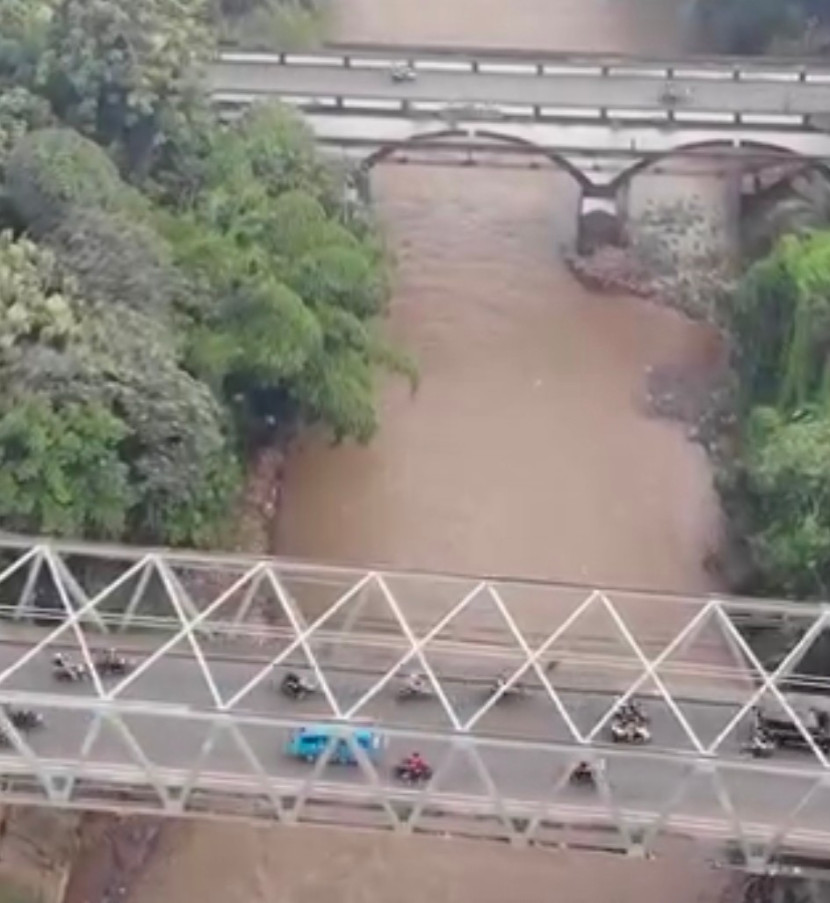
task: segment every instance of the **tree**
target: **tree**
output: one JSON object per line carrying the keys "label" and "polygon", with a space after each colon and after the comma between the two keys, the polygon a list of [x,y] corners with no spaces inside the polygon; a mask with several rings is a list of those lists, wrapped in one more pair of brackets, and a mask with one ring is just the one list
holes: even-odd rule
{"label": "tree", "polygon": [[744,456],[725,491],[739,494],[741,523],[747,537],[754,565],[764,591],[789,594],[798,597],[825,597],[830,583],[830,458],[827,453],[830,442],[830,417],[822,412],[805,413],[797,418],[788,418],[769,408],[758,408],[752,413],[746,434]]}
{"label": "tree", "polygon": [[4,176],[6,163],[13,148],[27,132],[48,126],[51,122],[51,113],[48,103],[42,98],[23,87],[13,87],[8,89],[0,89],[0,178]]}
{"label": "tree", "polygon": [[117,144],[124,150],[129,170],[145,172],[162,122],[166,114],[180,110],[194,89],[194,79],[199,65],[212,53],[209,0],[130,0],[129,4],[114,0],[61,0],[52,21],[49,48],[42,58],[42,69],[49,93],[60,117],[106,145]]}
{"label": "tree", "polygon": [[241,121],[213,135],[204,159],[204,182],[189,214],[167,217],[162,226],[180,266],[198,283],[210,287],[217,302],[207,309],[194,310],[190,362],[195,371],[225,390],[226,397],[238,401],[240,397],[271,421],[318,421],[329,427],[337,438],[354,437],[366,442],[376,426],[373,370],[379,364],[413,375],[410,364],[397,359],[364,323],[382,311],[387,289],[382,257],[370,235],[357,237],[339,217],[343,208],[336,203],[338,180],[326,173],[307,131],[293,113],[271,106],[252,112]]}
{"label": "tree", "polygon": [[238,468],[233,449],[229,444],[224,413],[207,386],[180,368],[168,329],[161,323],[126,308],[109,305],[90,310],[84,322],[83,340],[69,349],[75,376],[72,384],[52,385],[49,392],[61,394],[67,401],[101,399],[123,420],[130,432],[121,449],[135,490],[135,500],[129,519],[130,536],[139,541],[204,544],[214,540],[228,513],[238,481]]}
{"label": "tree", "polygon": [[0,418],[0,514],[5,528],[29,533],[105,539],[118,538],[123,532],[132,498],[127,466],[119,457],[119,446],[127,434],[124,424],[98,404],[54,406],[46,397],[25,397],[6,399]]}
{"label": "tree", "polygon": [[386,287],[383,275],[378,268],[360,248],[333,245],[320,247],[304,254],[291,269],[288,281],[294,289],[313,306],[325,305],[347,311],[362,319],[378,315],[382,311],[386,296]]}
{"label": "tree", "polygon": [[92,207],[108,210],[131,210],[136,213],[143,205],[138,195],[123,183],[115,165],[101,148],[72,129],[50,128],[31,132],[17,142],[7,161],[6,172],[6,186],[11,204],[29,228],[39,234],[56,227],[71,208]]}
{"label": "tree", "polygon": [[74,278],[82,295],[89,300],[121,304],[154,316],[168,317],[178,299],[184,299],[189,291],[183,277],[174,267],[165,241],[147,225],[136,221],[125,214],[90,208],[70,208],[58,226],[43,236],[43,244],[51,249],[63,270]]}
{"label": "tree", "polygon": [[239,45],[249,49],[292,50],[306,48],[318,42],[325,29],[326,0],[220,0],[220,31],[223,41]]}
{"label": "tree", "polygon": [[[0,389],[5,400],[37,398],[37,404],[21,419],[12,420],[15,435],[28,428],[44,431],[90,417],[100,426],[103,411],[119,422],[118,441],[111,440],[128,475],[130,502],[124,525],[132,538],[155,542],[200,543],[210,541],[226,516],[238,476],[237,462],[227,437],[224,413],[207,387],[180,368],[175,342],[163,320],[152,319],[117,303],[97,303],[79,296],[75,282],[65,276],[53,254],[25,239],[15,242],[8,232],[0,237]],[[40,433],[31,439],[32,455],[41,445]],[[34,511],[40,503],[33,497],[27,505]],[[25,484],[35,494],[41,482]],[[19,498],[13,511],[26,507]],[[107,514],[106,523],[116,523]]]}
{"label": "tree", "polygon": [[39,59],[47,43],[51,21],[57,0],[0,0],[0,81],[10,86],[33,87]]}
{"label": "tree", "polygon": [[260,185],[269,197],[274,198],[295,189],[306,191],[326,206],[337,205],[340,199],[339,188],[333,170],[326,166],[318,154],[314,134],[297,112],[279,103],[256,104],[239,119],[234,128],[215,133],[208,169],[208,183],[212,186],[227,185],[252,179]]}
{"label": "tree", "polygon": [[40,343],[62,348],[79,334],[78,301],[72,282],[64,278],[53,255],[25,239],[15,241],[10,232],[0,233],[0,352],[7,360],[12,352],[22,347]]}
{"label": "tree", "polygon": [[744,391],[746,404],[774,404],[790,411],[826,397],[830,343],[830,232],[817,232],[798,237],[786,237],[778,246],[773,254],[750,269],[735,296],[730,313],[730,325],[736,351],[736,361]]}

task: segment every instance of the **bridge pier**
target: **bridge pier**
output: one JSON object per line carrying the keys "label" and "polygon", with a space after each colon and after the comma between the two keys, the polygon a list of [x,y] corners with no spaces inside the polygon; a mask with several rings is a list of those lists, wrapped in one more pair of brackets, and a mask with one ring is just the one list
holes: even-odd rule
{"label": "bridge pier", "polygon": [[584,184],[581,189],[579,201],[576,241],[576,251],[581,255],[588,255],[607,245],[622,246],[626,241],[624,203],[620,190],[614,186]]}

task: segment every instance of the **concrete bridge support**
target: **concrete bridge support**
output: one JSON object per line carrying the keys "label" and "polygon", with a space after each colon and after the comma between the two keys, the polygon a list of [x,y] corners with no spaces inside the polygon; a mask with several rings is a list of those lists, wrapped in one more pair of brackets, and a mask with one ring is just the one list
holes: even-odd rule
{"label": "concrete bridge support", "polygon": [[582,185],[579,201],[576,247],[577,252],[582,255],[590,254],[606,245],[621,246],[626,241],[624,190],[613,186]]}

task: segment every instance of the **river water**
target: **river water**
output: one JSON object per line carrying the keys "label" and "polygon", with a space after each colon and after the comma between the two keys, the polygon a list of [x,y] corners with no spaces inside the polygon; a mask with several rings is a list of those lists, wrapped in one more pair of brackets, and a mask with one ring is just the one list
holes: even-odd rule
{"label": "river water", "polygon": [[[315,436],[306,438],[290,461],[278,547],[282,554],[358,563],[555,579],[572,582],[694,591],[711,586],[702,562],[717,537],[718,513],[707,460],[699,447],[688,443],[683,426],[648,417],[643,402],[646,372],[653,366],[706,367],[718,348],[710,331],[656,305],[626,297],[595,296],[581,288],[564,265],[560,250],[573,242],[578,192],[569,176],[553,171],[391,166],[376,170],[372,187],[396,257],[396,279],[388,331],[416,355],[423,381],[413,397],[403,385],[389,384],[383,394],[380,434],[369,446],[332,448]],[[641,194],[658,178],[642,177]]]}
{"label": "river water", "polygon": [[[555,172],[389,166],[373,173],[373,189],[398,262],[388,331],[416,354],[423,382],[415,397],[391,380],[382,389],[381,431],[369,447],[330,449],[320,437],[307,437],[290,461],[277,549],[284,554],[445,570],[529,575],[584,582],[699,591],[711,587],[702,558],[717,540],[719,515],[706,460],[679,425],[647,417],[643,401],[647,368],[673,363],[692,368],[705,367],[719,351],[711,333],[664,309],[626,297],[597,297],[582,290],[563,266],[559,248],[573,240],[577,192],[567,176]],[[221,893],[225,903],[451,903],[541,903],[555,896],[576,903],[716,900],[721,882],[701,860],[687,854],[646,863],[584,854],[541,854],[467,844],[320,831],[260,831],[237,825],[208,824],[170,831],[134,896],[136,903],[180,903]],[[667,54],[680,47],[676,0],[338,0],[342,40],[431,41]],[[643,177],[631,191],[634,208],[665,195],[659,177]],[[717,184],[699,182],[688,190],[704,188],[715,209],[721,204]]]}

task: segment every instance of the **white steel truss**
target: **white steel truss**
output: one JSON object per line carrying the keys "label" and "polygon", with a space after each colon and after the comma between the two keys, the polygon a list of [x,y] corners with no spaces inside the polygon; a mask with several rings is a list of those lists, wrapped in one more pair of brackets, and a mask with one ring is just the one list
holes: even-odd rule
{"label": "white steel truss", "polygon": [[[472,836],[538,845],[580,844],[631,852],[654,851],[668,834],[732,844],[746,864],[757,868],[795,854],[820,861],[830,847],[830,762],[818,712],[830,707],[830,685],[810,662],[830,659],[830,611],[826,605],[683,597],[497,579],[353,569],[271,559],[94,545],[5,536],[0,544],[0,797],[33,804],[265,818],[289,823],[323,823]],[[759,710],[790,725],[793,750],[779,749],[770,759],[749,760],[743,750]],[[608,728],[619,705],[635,699],[650,713],[651,743],[641,747],[614,745]],[[393,766],[416,748],[435,768],[430,782],[414,788],[394,780]],[[292,744],[299,728],[318,728],[326,738],[315,761],[303,761]],[[279,681],[290,670],[311,678],[317,690],[300,700],[279,693]],[[114,647],[131,660],[127,673],[110,677],[95,668],[100,651]],[[84,665],[89,680],[56,681],[50,659],[57,653]],[[44,715],[44,727],[27,732],[14,726],[14,707],[32,707]],[[424,674],[428,698],[407,701],[399,692],[411,672]],[[569,776],[579,761],[592,762],[598,779],[594,788],[576,787]]]}

